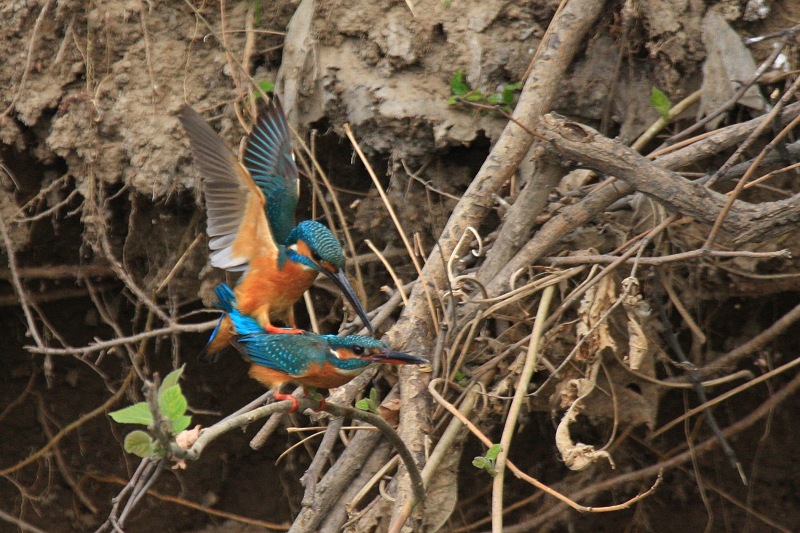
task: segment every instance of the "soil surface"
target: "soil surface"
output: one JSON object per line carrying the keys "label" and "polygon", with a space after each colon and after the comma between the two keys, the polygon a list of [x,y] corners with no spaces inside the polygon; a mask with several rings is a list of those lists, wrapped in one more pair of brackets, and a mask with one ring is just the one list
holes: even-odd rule
{"label": "soil surface", "polygon": [[[344,132],[349,124],[419,261],[449,261],[448,278],[430,281],[429,301],[444,326],[423,328],[434,369],[422,369],[423,423],[411,430],[396,385],[412,389],[410,375],[383,367],[357,394],[387,398],[380,414],[405,431],[424,435],[412,452],[423,463],[452,418],[425,392],[429,378],[449,376],[448,402],[464,402],[460,392],[480,381],[482,394],[469,419],[498,444],[524,364],[541,291],[488,293],[476,281],[522,191],[539,187],[546,191],[511,255],[566,209],[578,204],[608,177],[534,147],[510,178],[478,201],[485,213],[473,229],[483,242],[467,241],[451,255],[432,254],[461,198],[477,193],[470,188],[506,128],[527,77],[538,77],[536,50],[562,37],[546,33],[561,4],[558,0],[420,0],[170,2],[155,0],[9,0],[0,7],[0,216],[1,222],[0,311],[6,331],[0,344],[0,531],[95,531],[114,512],[113,501],[141,463],[122,446],[131,426],[116,424],[107,413],[143,399],[141,379],[126,380],[134,363],[149,378],[186,365],[181,383],[194,423],[208,427],[265,392],[247,376],[247,363],[231,352],[210,366],[196,361],[215,321],[213,287],[236,277],[209,266],[201,182],[176,113],[185,102],[195,107],[233,150],[241,149],[259,98],[255,84],[274,83],[292,126],[314,156],[295,143],[302,183],[298,218],[323,220],[345,244],[349,271],[366,309],[390,309],[378,331],[402,339],[405,313],[397,288],[420,277],[383,197]],[[659,470],[636,475],[664,462],[663,481],[653,492],[625,509],[604,513],[572,511],[506,470],[503,521],[508,531],[796,531],[800,522],[800,443],[796,369],[789,369],[716,405],[713,412],[749,482],[744,485],[701,415],[653,437],[652,433],[703,402],[687,384],[687,369],[704,367],[764,334],[765,341],[706,380],[745,371],[748,375],[705,390],[711,399],[794,359],[800,351],[797,334],[769,329],[798,306],[800,240],[794,217],[788,230],[762,242],[737,243],[724,232],[718,249],[768,253],[786,249],[792,256],[706,257],[616,269],[585,297],[566,300],[608,262],[571,273],[557,284],[552,322],[546,323],[540,362],[523,406],[508,458],[525,473],[590,507],[618,505],[655,484]],[[736,40],[792,28],[800,16],[795,0],[646,0],[607,2],[562,76],[549,109],[629,146],[661,117],[651,92],[657,87],[674,106],[702,88],[704,95],[638,150],[645,155],[719,106],[747,79],[724,80],[722,97],[710,89],[713,68],[708,53],[728,30]],[[305,429],[329,422],[288,414],[261,450],[248,445],[263,423],[225,433],[184,469],[167,469],[125,519],[123,531],[243,532],[288,529],[304,507],[302,479],[323,437]],[[668,230],[654,237],[644,256],[660,257],[701,248],[711,230],[655,195],[634,194],[562,232],[542,257],[617,255],[673,213]],[[489,531],[493,477],[472,462],[488,450],[478,439],[462,430],[437,474],[413,523],[417,531]],[[389,446],[376,444],[324,523],[309,530],[387,531],[394,507],[380,493],[397,494],[395,467],[351,509],[344,505],[392,456]],[[799,66],[797,35],[786,34],[781,59],[713,125],[720,128],[763,115],[790,89]],[[328,333],[349,331],[353,314],[333,285],[321,278],[296,310],[298,325]],[[791,168],[739,196],[746,203],[797,202],[800,184]],[[607,449],[617,468],[602,460],[577,473],[569,469],[559,447],[580,442]],[[672,169],[688,180],[715,173],[735,147],[717,149]],[[524,265],[514,288],[575,266],[541,260]],[[775,146],[776,162],[759,168],[751,180],[797,161],[791,132]],[[778,38],[741,48],[754,68],[766,60]],[[365,431],[345,429],[331,451],[334,464]],[[638,300],[614,307],[628,276],[638,277]],[[782,129],[774,125],[735,162],[748,161]],[[564,441],[556,428],[572,404],[579,412]],[[595,367],[595,389],[579,402],[576,382],[590,375]],[[553,381],[544,381],[577,345],[576,358]],[[710,440],[694,459],[668,461]],[[470,330],[470,304],[487,313]],[[554,174],[548,186],[534,178],[548,165]],[[678,363],[670,333],[691,363]],[[729,193],[736,182],[722,180],[714,190]],[[446,293],[472,274],[459,296]],[[498,311],[487,297],[513,302]],[[632,372],[629,359],[636,354],[644,361]]]}

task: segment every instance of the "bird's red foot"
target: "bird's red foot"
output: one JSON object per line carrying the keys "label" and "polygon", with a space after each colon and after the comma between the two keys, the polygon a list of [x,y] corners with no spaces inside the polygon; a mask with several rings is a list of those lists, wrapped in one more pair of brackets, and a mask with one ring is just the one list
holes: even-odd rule
{"label": "bird's red foot", "polygon": [[268,333],[273,334],[300,334],[305,332],[303,330],[289,327],[280,327],[269,324],[263,327]]}
{"label": "bird's red foot", "polygon": [[288,413],[294,413],[298,409],[299,405],[299,401],[295,397],[290,394],[286,394],[276,391],[273,396],[275,401],[279,401],[288,400],[292,402],[292,406]]}

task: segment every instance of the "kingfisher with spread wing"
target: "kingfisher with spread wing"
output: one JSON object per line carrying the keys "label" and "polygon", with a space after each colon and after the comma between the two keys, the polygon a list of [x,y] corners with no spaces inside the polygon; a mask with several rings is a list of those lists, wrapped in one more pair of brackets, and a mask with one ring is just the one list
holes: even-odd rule
{"label": "kingfisher with spread wing", "polygon": [[[299,191],[298,171],[292,153],[290,133],[285,116],[278,100],[273,97],[249,135],[243,165],[219,136],[196,111],[186,104],[180,111],[179,118],[189,138],[196,163],[202,175],[207,208],[207,229],[212,265],[233,272],[245,272],[234,289],[239,313],[253,317],[267,333],[299,334],[294,319],[293,306],[321,272],[338,286],[372,334],[374,330],[344,271],[345,257],[340,243],[326,226],[316,221],[304,221],[294,226],[294,219]],[[223,317],[203,353],[212,357],[227,346],[234,333],[229,315]],[[274,318],[289,324],[292,328],[282,328],[271,325]]]}

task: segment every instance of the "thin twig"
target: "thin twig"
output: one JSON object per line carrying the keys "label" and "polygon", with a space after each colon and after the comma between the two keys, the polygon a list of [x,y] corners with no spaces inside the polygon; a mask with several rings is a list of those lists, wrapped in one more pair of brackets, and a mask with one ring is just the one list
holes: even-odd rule
{"label": "thin twig", "polygon": [[493,480],[492,503],[492,529],[494,533],[502,533],[503,523],[503,488],[505,469],[511,442],[523,404],[526,400],[528,385],[538,363],[539,347],[544,330],[543,328],[556,287],[552,285],[544,289],[541,297],[524,365],[517,383],[515,394],[507,415],[500,442],[501,448],[496,460],[495,467],[496,473]]}
{"label": "thin twig", "polygon": [[37,35],[45,19],[45,15],[53,0],[47,0],[42,7],[31,32],[25,63],[19,83],[14,94],[8,106],[2,115],[7,117],[13,109],[17,100],[24,89],[25,83],[30,72],[33,58],[33,54],[37,41]]}
{"label": "thin twig", "polygon": [[23,287],[18,274],[14,248],[4,220],[0,216],[0,238],[1,236],[8,256],[8,264],[12,282],[21,307],[26,318],[29,333],[34,338],[37,348],[44,348],[44,344],[29,306],[27,294]]}
{"label": "thin twig", "polygon": [[[579,504],[572,499],[552,489],[531,476],[527,475],[512,462],[507,460],[507,467],[518,477],[526,481],[534,486],[578,511],[589,512],[609,512],[623,509],[648,496],[660,485],[662,478],[660,473],[650,489],[623,503],[611,506],[599,507],[590,507]],[[492,442],[479,428],[463,415],[450,403],[443,398],[435,389],[434,382],[430,382],[429,391],[436,401],[457,418],[477,437],[488,447],[493,446]]]}
{"label": "thin twig", "polygon": [[[438,328],[438,317],[434,311],[433,301],[425,275],[403,227],[384,189],[367,159],[348,124],[344,124],[343,128],[352,145],[368,172],[390,216],[405,247],[419,277],[424,282],[422,284],[429,307],[431,311],[431,318],[434,328]],[[407,300],[404,301],[407,306]]]}
{"label": "thin twig", "polygon": [[120,338],[103,341],[99,341],[87,346],[72,348],[56,348],[28,346],[25,347],[29,352],[56,355],[74,355],[83,356],[92,353],[109,349],[118,346],[145,340],[155,337],[166,336],[176,333],[199,332],[203,332],[211,330],[216,326],[218,320],[194,324],[174,324],[170,326],[158,329],[146,331],[136,334]]}
{"label": "thin twig", "polygon": [[[163,494],[152,489],[147,489],[146,494],[159,500],[180,505],[187,508],[202,512],[208,515],[226,519],[245,524],[281,531],[285,531],[289,528],[284,525],[248,517],[211,508],[207,506],[190,501],[183,498]],[[91,479],[103,483],[111,483],[121,485],[125,485],[129,482],[116,476],[104,475],[89,472],[85,476]]]}
{"label": "thin twig", "polygon": [[33,533],[48,533],[43,530],[8,513],[0,509],[0,519],[11,524],[15,527],[22,531]]}
{"label": "thin twig", "polygon": [[80,417],[63,428],[43,447],[15,465],[0,470],[0,476],[4,476],[14,472],[34,462],[40,458],[45,454],[63,438],[74,430],[93,418],[105,412],[119,400],[125,393],[132,382],[135,374],[131,369],[116,393],[104,403],[88,413]]}
{"label": "thin twig", "polygon": [[800,365],[800,356],[774,369],[728,391],[690,410],[654,431],[648,437],[652,439],[667,431],[684,420],[704,411],[730,398],[780,374],[790,369]]}
{"label": "thin twig", "polygon": [[394,447],[407,469],[411,478],[413,491],[416,501],[412,503],[412,511],[414,505],[423,501],[425,496],[425,489],[421,474],[411,453],[403,441],[390,425],[381,417],[372,413],[348,407],[332,404],[326,404],[323,410],[335,416],[351,418],[359,420],[370,424],[378,428],[381,432]]}
{"label": "thin twig", "polygon": [[[84,493],[79,484],[74,478],[70,472],[63,455],[57,445],[52,448],[58,468],[66,482],[78,498],[92,514],[96,515],[99,512],[97,507],[88,496]],[[53,440],[54,436],[47,419],[47,414],[43,398],[38,394],[36,395],[37,405],[37,418],[47,438]]]}
{"label": "thin twig", "polygon": [[707,124],[725,112],[736,104],[739,100],[759,79],[774,63],[776,59],[783,49],[794,35],[787,34],[778,46],[774,47],[770,55],[758,68],[750,79],[741,85],[731,98],[716,109],[691,126],[667,139],[664,143],[666,145],[672,144],[687,137]]}
{"label": "thin twig", "polygon": [[[598,493],[636,482],[679,466],[697,456],[715,449],[718,444],[717,437],[713,436],[694,446],[692,450],[688,450],[673,456],[658,463],[599,482],[570,494],[573,499],[590,497]],[[752,426],[762,418],[772,412],[777,406],[791,398],[800,388],[800,375],[796,375],[785,387],[777,391],[750,414],[723,430],[723,435],[729,437],[738,434]],[[506,533],[524,533],[530,531],[535,531],[544,524],[550,522],[559,514],[565,510],[565,506],[559,505],[527,521],[506,529]]]}
{"label": "thin twig", "polygon": [[[653,291],[652,300],[662,324],[662,336],[681,364],[685,367],[699,401],[704,405],[708,403],[708,397],[701,383],[701,378],[685,355],[675,334],[671,329],[669,318],[666,313],[659,288],[658,287]],[[743,484],[747,486],[747,478],[741,464],[726,438],[723,436],[712,410],[709,408],[705,410],[706,422],[719,441],[724,454],[728,459],[732,466],[739,474]],[[661,281],[663,285],[663,275]]]}
{"label": "thin twig", "polygon": [[[740,257],[766,259],[771,258],[792,258],[791,252],[787,249],[769,252],[711,250],[699,249],[679,253],[660,256],[635,258],[626,257],[622,263],[632,263],[637,260],[640,265],[659,266],[668,263],[684,261],[691,259],[709,257],[732,258]],[[605,254],[603,255],[581,255],[557,257],[542,257],[539,262],[552,266],[567,266],[597,264],[611,264],[619,261],[620,256]]]}

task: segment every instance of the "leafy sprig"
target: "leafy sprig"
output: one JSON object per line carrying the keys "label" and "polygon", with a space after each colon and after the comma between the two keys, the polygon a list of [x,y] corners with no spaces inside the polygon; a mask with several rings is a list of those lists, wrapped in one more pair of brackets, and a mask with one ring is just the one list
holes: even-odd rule
{"label": "leafy sprig", "polygon": [[503,85],[500,92],[486,95],[478,89],[472,89],[466,81],[464,70],[457,70],[450,80],[450,86],[452,95],[448,100],[448,105],[456,105],[465,102],[472,102],[487,105],[498,105],[502,111],[509,113],[512,111],[512,106],[514,101],[515,93],[523,87],[521,82]]}
{"label": "leafy sprig", "polygon": [[[169,423],[169,436],[173,437],[188,428],[191,423],[191,416],[186,414],[188,407],[188,402],[182,392],[181,387],[178,381],[184,370],[185,365],[168,374],[164,379],[158,389],[157,394],[158,411],[161,417]],[[149,433],[141,430],[135,430],[128,434],[123,442],[125,450],[140,457],[167,457],[169,450],[164,449]],[[125,408],[109,413],[110,417],[119,424],[135,424],[147,426],[152,432],[155,421],[151,407],[147,402],[139,402]]]}

